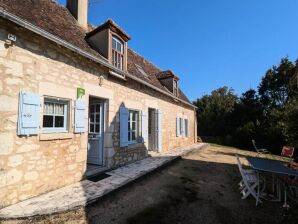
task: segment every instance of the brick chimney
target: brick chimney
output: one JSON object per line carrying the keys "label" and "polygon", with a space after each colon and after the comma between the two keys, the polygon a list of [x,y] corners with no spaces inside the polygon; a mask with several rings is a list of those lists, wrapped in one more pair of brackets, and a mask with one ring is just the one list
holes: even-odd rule
{"label": "brick chimney", "polygon": [[88,0],[67,0],[67,4],[66,6],[67,8],[78,22],[78,23],[83,29],[87,31],[88,29]]}

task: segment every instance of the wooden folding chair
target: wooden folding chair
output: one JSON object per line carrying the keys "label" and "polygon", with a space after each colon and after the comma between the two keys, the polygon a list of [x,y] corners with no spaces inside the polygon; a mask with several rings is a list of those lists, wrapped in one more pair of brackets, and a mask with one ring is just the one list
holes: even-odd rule
{"label": "wooden folding chair", "polygon": [[270,154],[269,150],[262,148],[264,149],[261,149],[257,148],[255,141],[256,140],[252,140],[252,143],[254,148],[258,154]]}
{"label": "wooden folding chair", "polygon": [[240,186],[242,197],[242,199],[246,199],[249,195],[252,195],[256,200],[256,207],[258,204],[263,202],[260,200],[260,183],[259,174],[253,170],[243,169],[242,165],[239,158],[239,155],[236,155],[237,162],[238,166],[242,179],[239,184]]}

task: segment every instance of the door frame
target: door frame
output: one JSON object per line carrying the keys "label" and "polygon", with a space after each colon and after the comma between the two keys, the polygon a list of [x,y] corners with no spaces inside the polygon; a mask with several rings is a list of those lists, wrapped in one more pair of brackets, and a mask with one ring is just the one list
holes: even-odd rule
{"label": "door frame", "polygon": [[89,135],[89,126],[90,108],[90,99],[98,100],[102,105],[102,126],[101,134],[102,138],[101,144],[102,150],[101,157],[102,155],[102,165],[97,165],[103,167],[106,165],[105,156],[105,150],[104,146],[105,141],[106,123],[107,103],[107,99],[101,98],[93,95],[89,95],[88,102],[88,125],[87,142],[87,158],[86,163],[88,163],[88,153]]}

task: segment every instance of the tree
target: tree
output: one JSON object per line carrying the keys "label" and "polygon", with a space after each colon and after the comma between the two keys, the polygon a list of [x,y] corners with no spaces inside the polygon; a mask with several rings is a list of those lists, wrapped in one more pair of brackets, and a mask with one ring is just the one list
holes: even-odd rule
{"label": "tree", "polygon": [[259,138],[260,134],[260,123],[264,120],[263,115],[263,108],[258,95],[255,90],[251,89],[242,94],[242,95],[237,103],[234,108],[233,114],[231,118],[233,124],[234,132],[232,133],[233,137],[233,141],[236,146],[246,148],[251,148],[252,145],[251,140],[256,139],[259,143],[261,139]]}
{"label": "tree", "polygon": [[263,131],[262,134],[262,139],[264,139],[264,144],[274,152],[279,153],[282,146],[286,143],[288,132],[287,124],[286,120],[290,118],[286,114],[286,107],[292,100],[295,95],[295,87],[292,86],[291,81],[295,73],[296,65],[287,59],[289,58],[283,58],[278,66],[274,66],[267,71],[260,84],[258,90],[260,96],[261,102],[264,108],[264,112],[265,118],[262,124]]}
{"label": "tree", "polygon": [[237,96],[234,94],[233,89],[229,89],[228,87],[222,87],[212,91],[211,95],[205,95],[194,103],[198,108],[198,121],[199,119],[198,131],[199,135],[204,136],[208,136],[225,137],[227,133],[229,133],[230,126],[229,121],[230,114],[232,113],[235,104],[237,100]]}
{"label": "tree", "polygon": [[212,91],[210,95],[205,95],[193,103],[198,107],[198,133],[202,136],[213,136],[212,140],[222,144],[229,144],[244,148],[251,148],[251,140],[256,139],[258,144],[262,147],[267,148],[273,153],[280,154],[281,149],[284,144],[288,144],[298,148],[298,60],[294,63],[287,58],[283,58],[279,65],[273,67],[268,70],[263,77],[257,91],[250,89],[243,93],[239,99],[232,89],[227,87],[223,87]]}
{"label": "tree", "polygon": [[262,104],[264,105],[266,110],[274,109],[280,109],[284,106],[288,99],[290,95],[290,81],[292,78],[295,71],[295,66],[292,62],[287,59],[289,58],[283,58],[278,66],[274,66],[266,72],[265,76],[263,77],[258,89]]}

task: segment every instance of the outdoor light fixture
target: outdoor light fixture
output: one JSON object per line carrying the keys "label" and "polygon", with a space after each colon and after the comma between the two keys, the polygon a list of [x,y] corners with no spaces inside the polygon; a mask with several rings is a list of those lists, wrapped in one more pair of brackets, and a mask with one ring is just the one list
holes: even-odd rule
{"label": "outdoor light fixture", "polygon": [[100,76],[99,76],[98,80],[99,78],[99,86],[102,86],[104,82],[104,76],[102,75]]}
{"label": "outdoor light fixture", "polygon": [[8,46],[13,46],[17,39],[18,38],[14,35],[10,33],[9,32],[7,39],[5,41],[5,45]]}

